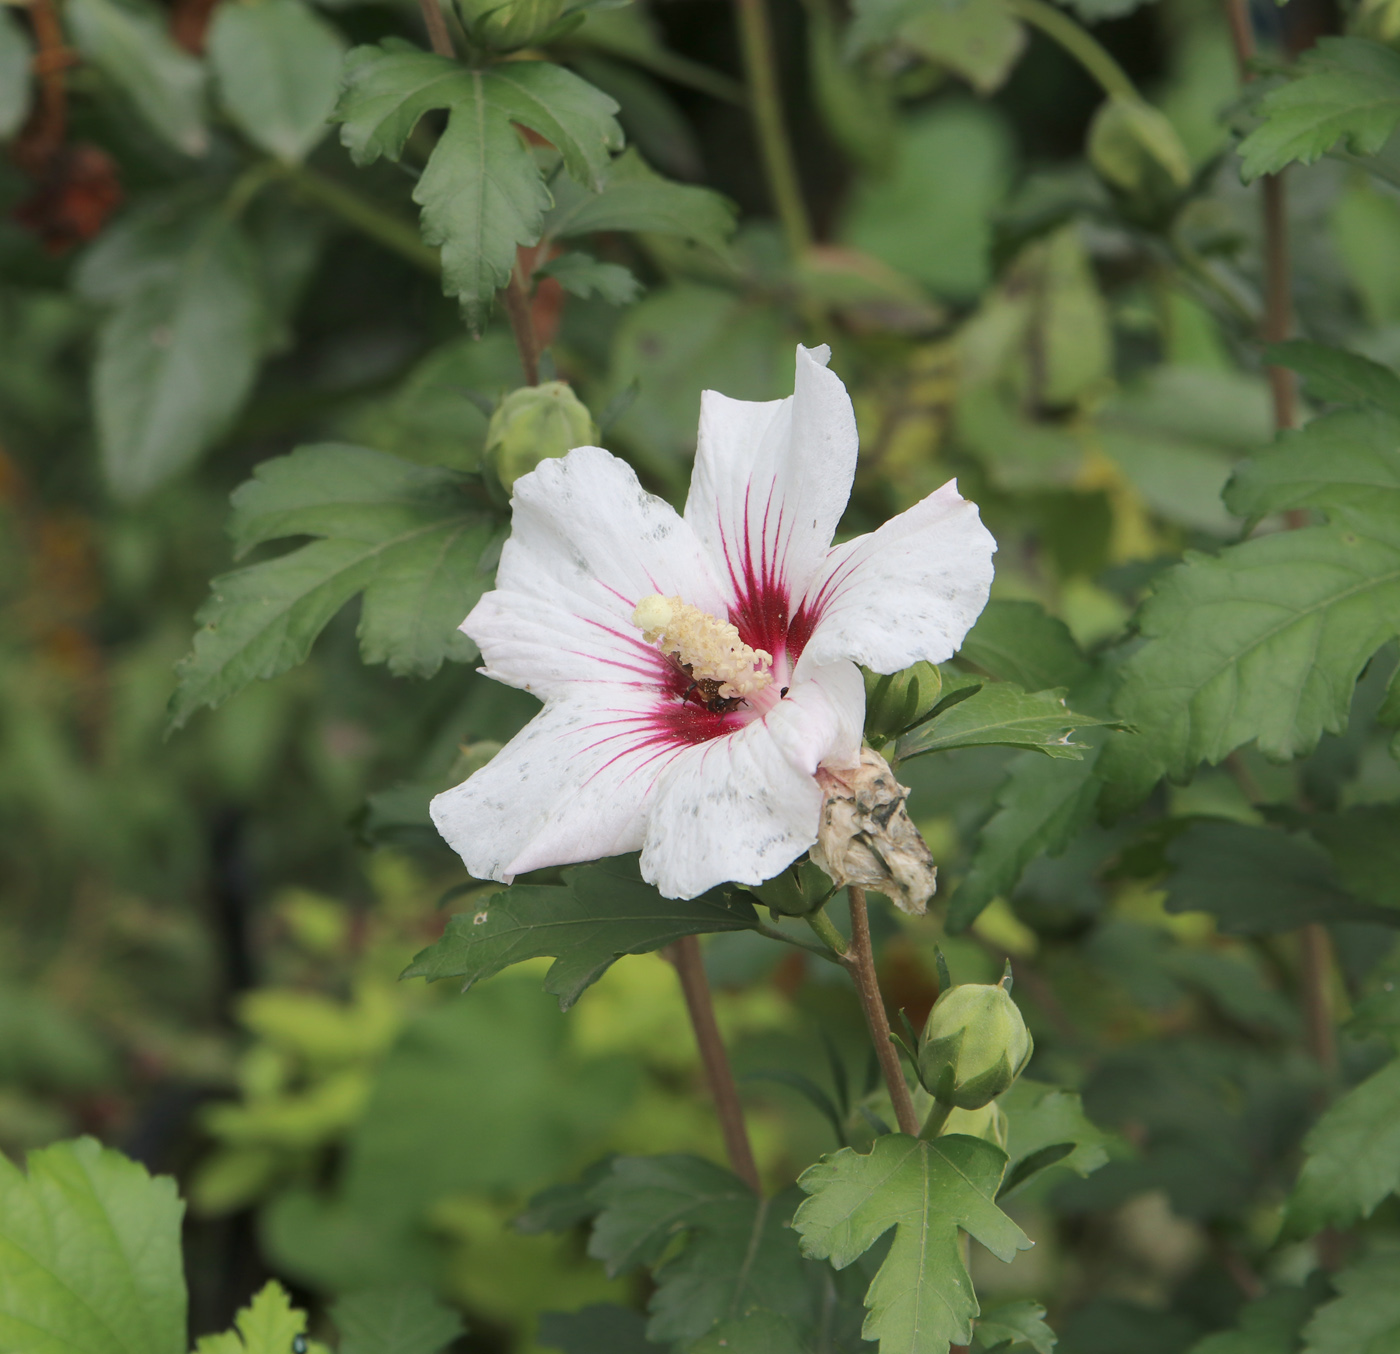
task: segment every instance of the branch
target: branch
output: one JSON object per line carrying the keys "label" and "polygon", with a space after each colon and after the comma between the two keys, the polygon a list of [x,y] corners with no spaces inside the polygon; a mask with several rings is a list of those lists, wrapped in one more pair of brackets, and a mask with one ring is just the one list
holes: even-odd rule
{"label": "branch", "polygon": [[864,889],[851,885],[849,890],[852,936],[844,961],[854,980],[880,1066],[888,1089],[900,1132],[917,1137],[921,1128],[893,1039],[875,968]]}
{"label": "branch", "polygon": [[663,952],[676,968],[709,1087],[713,1098],[731,1167],[757,1194],[763,1193],[743,1115],[743,1110],[725,1048],[715,1018],[712,997],[697,938],[692,935],[678,940]]}

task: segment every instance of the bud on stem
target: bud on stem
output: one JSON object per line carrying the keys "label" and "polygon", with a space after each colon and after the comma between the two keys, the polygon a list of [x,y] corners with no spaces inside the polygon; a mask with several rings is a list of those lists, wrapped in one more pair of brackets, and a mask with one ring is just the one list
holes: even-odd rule
{"label": "bud on stem", "polygon": [[1011,1087],[1032,1057],[1033,1039],[1003,982],[993,985],[963,984],[942,992],[929,1015],[918,1048],[918,1071],[922,1082],[946,1115],[954,1109],[973,1111],[982,1109]]}

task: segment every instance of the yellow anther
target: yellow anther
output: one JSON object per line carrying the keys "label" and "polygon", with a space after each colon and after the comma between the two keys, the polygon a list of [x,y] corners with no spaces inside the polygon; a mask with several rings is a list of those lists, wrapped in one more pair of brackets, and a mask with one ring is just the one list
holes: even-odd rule
{"label": "yellow anther", "polygon": [[771,684],[772,655],[744,644],[734,624],[719,619],[675,597],[668,598],[653,594],[640,600],[631,618],[646,640],[690,667],[692,679],[720,681],[719,695],[724,698],[747,697]]}

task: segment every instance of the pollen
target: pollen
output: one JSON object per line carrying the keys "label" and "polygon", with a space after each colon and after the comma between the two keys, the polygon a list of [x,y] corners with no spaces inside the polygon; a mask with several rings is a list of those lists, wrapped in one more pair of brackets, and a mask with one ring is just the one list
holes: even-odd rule
{"label": "pollen", "polygon": [[640,599],[631,620],[643,633],[644,638],[688,668],[695,682],[719,682],[718,696],[725,699],[748,697],[771,684],[772,655],[744,644],[736,627],[675,597],[668,598],[653,594]]}

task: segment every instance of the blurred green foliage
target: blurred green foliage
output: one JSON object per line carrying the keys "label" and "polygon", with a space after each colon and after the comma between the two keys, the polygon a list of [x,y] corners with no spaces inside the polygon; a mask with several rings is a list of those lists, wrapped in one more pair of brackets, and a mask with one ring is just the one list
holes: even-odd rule
{"label": "blurred green foliage", "polygon": [[[1396,1339],[1397,1033],[1400,399],[1400,52],[1393,4],[1256,6],[1257,78],[1241,86],[1224,13],[1200,0],[774,2],[782,106],[817,244],[777,228],[728,11],[687,0],[612,8],[527,0],[443,9],[460,61],[426,50],[420,14],[397,0],[31,0],[0,15],[0,1020],[0,1149],[0,1220],[0,1253],[39,1257],[25,1281],[0,1284],[0,1349],[58,1313],[56,1350],[277,1351],[511,1354],[946,1349],[982,1305],[972,1348],[1082,1354],[1346,1354]],[[877,906],[873,919],[888,1004],[921,1024],[943,981],[996,983],[1009,956],[1036,1051],[1030,1077],[929,1144],[899,1140],[844,973],[753,928],[809,939],[793,909],[733,893],[657,911],[627,862],[531,877],[508,894],[466,878],[427,821],[427,799],[486,762],[538,706],[480,676],[458,622],[491,581],[510,517],[503,489],[539,456],[598,439],[672,501],[685,493],[701,389],[757,400],[788,393],[795,342],[828,342],[861,424],[861,461],[842,536],[869,530],[955,476],[999,539],[994,599],[953,661],[878,695],[877,724],[940,868],[941,904],[920,920]],[[665,942],[699,930],[769,1199],[760,1205],[727,1170]],[[1260,176],[1284,172],[1297,341],[1265,351],[1257,336],[1270,297]],[[1297,428],[1276,438],[1269,361],[1302,381]],[[540,351],[516,344],[510,306],[529,314]],[[909,1307],[928,1291],[946,1316],[920,1325]],[[568,912],[568,940],[529,930]],[[472,988],[399,979],[407,966]]]}

